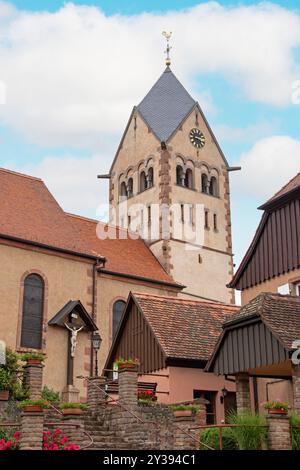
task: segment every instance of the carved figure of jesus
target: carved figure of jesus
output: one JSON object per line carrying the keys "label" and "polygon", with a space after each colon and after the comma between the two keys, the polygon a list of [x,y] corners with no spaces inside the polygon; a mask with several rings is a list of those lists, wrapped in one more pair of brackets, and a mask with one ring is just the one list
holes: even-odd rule
{"label": "carved figure of jesus", "polygon": [[71,331],[71,335],[70,339],[71,345],[71,357],[74,357],[77,344],[77,338],[78,332],[82,330],[84,327],[84,325],[77,329],[76,328],[75,326],[71,327],[69,326],[65,323],[66,328],[70,331]]}

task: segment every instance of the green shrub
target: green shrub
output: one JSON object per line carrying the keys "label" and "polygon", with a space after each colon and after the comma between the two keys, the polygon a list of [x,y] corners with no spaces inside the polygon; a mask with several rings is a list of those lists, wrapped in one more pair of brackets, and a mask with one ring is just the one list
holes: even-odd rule
{"label": "green shrub", "polygon": [[39,360],[43,362],[46,358],[46,355],[43,353],[29,352],[31,353],[26,353],[21,355],[20,358],[20,360],[25,362],[31,359],[34,360]]}
{"label": "green shrub", "polygon": [[2,367],[0,367],[0,390],[9,390],[9,392],[12,388],[12,380],[11,373],[7,370]]}
{"label": "green shrub", "polygon": [[42,399],[38,400],[32,400],[28,399],[21,402],[20,401],[19,407],[22,408],[26,407],[27,406],[39,406],[42,408],[47,408],[49,404],[48,403],[47,401]]}
{"label": "green shrub", "polygon": [[57,403],[60,401],[59,392],[54,391],[54,390],[49,388],[46,386],[45,385],[42,391],[42,398],[47,401],[53,403]]}
{"label": "green shrub", "polygon": [[76,409],[78,408],[84,411],[88,409],[88,405],[87,404],[79,403],[69,402],[65,402],[60,404],[60,409]]}
{"label": "green shrub", "polygon": [[300,450],[300,415],[299,415],[293,411],[291,414],[290,420],[291,430],[291,439],[292,449],[295,450]]}
{"label": "green shrub", "polygon": [[240,426],[231,428],[232,435],[240,451],[241,450],[259,450],[266,445],[267,437],[267,427],[261,427],[266,425],[265,417],[260,415],[255,414],[250,412],[239,414],[233,412],[228,415],[228,420],[230,424],[235,424]]}
{"label": "green shrub", "polygon": [[200,407],[195,405],[175,405],[171,406],[172,411],[177,411],[190,410],[194,413],[196,413],[198,412]]}
{"label": "green shrub", "polygon": [[[204,444],[216,450],[220,450],[220,432],[218,428],[207,428],[201,433],[200,438],[200,443],[199,450],[209,450]],[[238,448],[235,440],[233,436],[230,428],[225,428],[225,426],[222,430],[222,450],[237,450]]]}

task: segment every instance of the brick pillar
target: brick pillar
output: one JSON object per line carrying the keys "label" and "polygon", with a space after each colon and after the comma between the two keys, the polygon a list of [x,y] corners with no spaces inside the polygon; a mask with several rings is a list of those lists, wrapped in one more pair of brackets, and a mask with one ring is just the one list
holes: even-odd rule
{"label": "brick pillar", "polygon": [[41,398],[42,387],[43,381],[43,364],[26,364],[23,368],[23,382],[25,387],[29,389],[29,396],[31,400],[37,400]]}
{"label": "brick pillar", "polygon": [[106,377],[101,376],[101,377],[88,377],[87,394],[87,402],[89,406],[89,410],[93,413],[99,410],[99,407],[103,406],[106,402],[106,397],[104,393],[102,393],[100,389],[105,390]]}
{"label": "brick pillar", "polygon": [[79,447],[83,446],[85,442],[84,427],[84,418],[82,414],[78,415],[67,415],[62,417],[61,429],[63,434],[67,436],[72,444],[78,445]]}
{"label": "brick pillar", "polygon": [[119,397],[119,401],[126,406],[131,407],[137,406],[138,400],[138,395],[137,397],[138,389],[138,377],[137,368],[133,369],[120,369],[118,373]]}
{"label": "brick pillar", "polygon": [[174,428],[174,445],[173,450],[198,450],[199,446],[199,440],[197,436],[199,437],[199,429],[196,433],[190,429],[200,424],[196,420],[196,416],[184,417],[175,418]]}
{"label": "brick pillar", "polygon": [[300,365],[293,365],[292,363],[292,373],[293,393],[293,407],[297,414],[300,414]]}
{"label": "brick pillar", "polygon": [[43,412],[22,412],[21,417],[21,427],[20,450],[42,450],[43,442],[43,437],[44,417]]}
{"label": "brick pillar", "polygon": [[290,426],[289,417],[286,415],[278,415],[275,414],[267,416],[268,432],[268,444],[269,450],[291,450]]}
{"label": "brick pillar", "polygon": [[248,374],[237,374],[236,377],[236,390],[237,412],[240,413],[244,413],[247,411],[251,410],[250,389],[249,377]]}

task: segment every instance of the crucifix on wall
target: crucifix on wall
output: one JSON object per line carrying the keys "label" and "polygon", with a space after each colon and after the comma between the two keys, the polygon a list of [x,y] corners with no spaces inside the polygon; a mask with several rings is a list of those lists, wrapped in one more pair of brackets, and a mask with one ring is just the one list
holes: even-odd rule
{"label": "crucifix on wall", "polygon": [[66,348],[67,346],[67,369],[66,386],[63,392],[64,401],[76,401],[76,396],[80,393],[74,386],[74,369],[77,353],[78,345],[83,341],[82,337],[87,340],[86,334],[82,336],[82,332],[93,332],[99,330],[91,317],[87,312],[82,303],[79,301],[70,301],[49,321],[49,325],[62,327],[68,332]]}

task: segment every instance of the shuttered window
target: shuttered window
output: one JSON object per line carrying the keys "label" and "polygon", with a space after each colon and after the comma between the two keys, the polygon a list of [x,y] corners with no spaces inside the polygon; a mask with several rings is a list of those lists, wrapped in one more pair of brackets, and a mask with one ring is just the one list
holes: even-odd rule
{"label": "shuttered window", "polygon": [[119,300],[120,301],[116,301],[113,306],[113,338],[114,338],[119,326],[119,325],[122,315],[124,309],[126,304],[126,302]]}
{"label": "shuttered window", "polygon": [[24,284],[23,305],[22,319],[21,340],[21,347],[40,349],[42,348],[42,337],[43,315],[44,291],[44,283],[41,277],[35,274],[31,274],[25,278]]}

